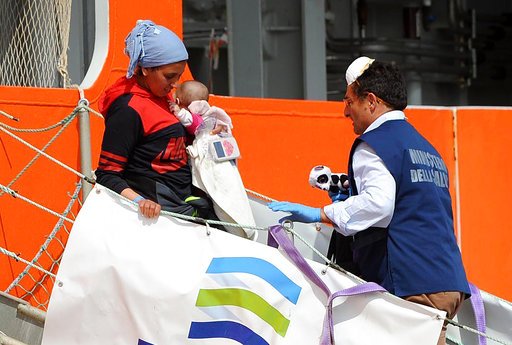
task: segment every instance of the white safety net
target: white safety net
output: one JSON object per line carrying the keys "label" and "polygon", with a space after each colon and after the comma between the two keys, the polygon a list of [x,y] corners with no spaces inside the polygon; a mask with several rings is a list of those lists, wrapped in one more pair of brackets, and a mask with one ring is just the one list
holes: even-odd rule
{"label": "white safety net", "polygon": [[71,0],[1,0],[0,5],[0,21],[2,28],[0,32],[0,85],[17,86],[50,87],[66,87],[70,84],[67,70],[67,53],[69,37],[71,10]]}

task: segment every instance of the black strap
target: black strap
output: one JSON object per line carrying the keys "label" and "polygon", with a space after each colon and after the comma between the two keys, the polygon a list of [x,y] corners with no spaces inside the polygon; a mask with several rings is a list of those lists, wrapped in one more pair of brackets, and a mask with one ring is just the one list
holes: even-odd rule
{"label": "black strap", "polygon": [[338,232],[334,230],[332,233],[328,249],[327,256],[328,258],[344,269],[356,275],[359,275],[359,270],[356,264],[353,260],[353,254],[351,246],[352,244],[352,237],[347,237]]}
{"label": "black strap", "polygon": [[357,233],[353,236],[351,236],[352,240],[352,250],[357,250],[361,248],[374,243],[383,239],[387,238],[388,234],[388,228],[373,227],[366,230]]}
{"label": "black strap", "polygon": [[[356,275],[360,275],[360,271],[353,258],[353,251],[381,240],[387,237],[388,232],[387,228],[378,228],[374,227],[360,232],[353,236],[345,236],[336,231],[333,231],[328,248],[327,257],[346,270]],[[354,142],[351,148],[348,167],[348,178],[350,185],[350,196],[358,195],[358,191],[355,182],[352,164],[353,155],[357,147],[363,140],[358,137]]]}

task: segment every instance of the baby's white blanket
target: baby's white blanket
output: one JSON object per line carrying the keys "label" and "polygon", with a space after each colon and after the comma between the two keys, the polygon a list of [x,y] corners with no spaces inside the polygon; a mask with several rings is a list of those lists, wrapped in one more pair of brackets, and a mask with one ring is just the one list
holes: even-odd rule
{"label": "baby's white blanket", "polygon": [[[197,136],[192,145],[187,148],[190,156],[192,171],[192,181],[194,185],[209,194],[214,203],[214,209],[218,217],[222,221],[244,225],[255,226],[255,221],[249,203],[248,197],[240,175],[234,161],[215,162],[209,150],[209,144],[211,140],[221,138],[217,135],[210,135],[207,130],[197,134]],[[239,236],[255,240],[257,232],[252,229],[233,227],[227,227],[228,231]]]}

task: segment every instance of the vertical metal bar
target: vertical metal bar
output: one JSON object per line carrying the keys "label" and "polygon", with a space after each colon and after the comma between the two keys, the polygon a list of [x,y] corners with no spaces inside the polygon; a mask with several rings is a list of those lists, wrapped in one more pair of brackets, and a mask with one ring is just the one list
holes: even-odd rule
{"label": "vertical metal bar", "polygon": [[264,75],[262,38],[263,34],[261,7],[261,0],[226,0],[229,43],[228,48],[229,90],[230,96],[264,97]]}
{"label": "vertical metal bar", "polygon": [[83,19],[84,17],[82,0],[74,0],[71,5],[72,17],[73,19],[70,24],[68,56],[67,69],[68,70],[70,79],[78,83],[82,80],[85,74],[84,68],[86,67],[86,63],[84,60],[84,56],[83,52],[84,48],[84,27]]}
{"label": "vertical metal bar", "polygon": [[305,99],[325,100],[327,95],[326,58],[325,7],[324,0],[302,0],[302,43],[304,83],[303,87]]}
{"label": "vertical metal bar", "polygon": [[[79,112],[79,133],[80,155],[80,162],[81,170],[82,174],[88,177],[92,177],[91,149],[90,128],[90,116],[88,111],[83,107]],[[85,200],[92,189],[92,185],[84,179],[82,179],[82,201],[86,201]],[[79,102],[79,105],[84,105],[88,106],[88,101],[82,98]]]}

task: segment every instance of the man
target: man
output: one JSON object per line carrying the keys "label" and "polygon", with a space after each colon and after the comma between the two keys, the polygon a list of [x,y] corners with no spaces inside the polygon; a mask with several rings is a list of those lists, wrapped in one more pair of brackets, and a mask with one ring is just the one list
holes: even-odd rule
{"label": "man", "polygon": [[[404,78],[393,65],[365,57],[359,57],[349,67],[346,74],[347,84],[345,115],[353,121],[354,132],[358,135],[351,149],[348,168],[350,198],[321,208],[315,208],[287,202],[276,202],[268,204],[272,210],[290,212],[292,215],[282,218],[302,222],[331,222],[337,231],[352,240],[353,260],[362,278],[379,284],[392,293],[407,300],[446,311],[448,318],[453,318],[462,302],[470,293],[461,257],[454,234],[451,201],[448,186],[448,173],[444,162],[435,148],[407,122],[403,111],[407,105],[407,94]],[[445,344],[446,322],[437,343]]]}

